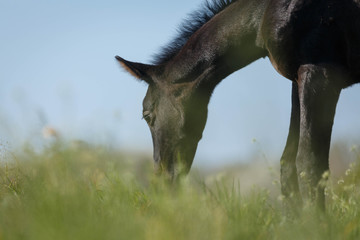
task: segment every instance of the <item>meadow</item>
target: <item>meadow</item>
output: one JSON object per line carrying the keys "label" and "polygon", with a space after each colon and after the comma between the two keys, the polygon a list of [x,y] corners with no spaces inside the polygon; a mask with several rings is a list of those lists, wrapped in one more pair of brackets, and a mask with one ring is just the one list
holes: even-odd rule
{"label": "meadow", "polygon": [[354,149],[353,154],[357,154],[358,161],[352,164],[342,177],[336,180],[329,180],[326,184],[327,209],[324,213],[312,206],[305,206],[296,217],[290,218],[283,214],[282,205],[283,197],[267,188],[255,187],[245,193],[240,190],[238,179],[227,177],[226,171],[209,181],[210,176],[194,174],[180,181],[177,186],[171,186],[153,175],[151,160],[132,157],[104,146],[96,146],[83,143],[67,143],[55,142],[41,151],[35,151],[30,146],[1,155],[0,168],[0,240],[23,239],[44,240],[87,239],[257,239],[360,239],[360,159],[358,150]]}

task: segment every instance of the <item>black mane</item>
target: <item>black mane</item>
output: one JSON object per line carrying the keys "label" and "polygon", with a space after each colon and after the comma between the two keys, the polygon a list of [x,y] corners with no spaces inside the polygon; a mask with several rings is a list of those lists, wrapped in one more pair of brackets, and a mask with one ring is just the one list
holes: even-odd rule
{"label": "black mane", "polygon": [[180,50],[185,44],[192,35],[206,23],[212,19],[215,15],[223,10],[231,4],[238,0],[206,0],[203,5],[202,9],[197,10],[188,15],[188,16],[180,25],[177,36],[168,44],[162,49],[160,53],[155,55],[154,60],[154,64],[161,64],[165,63],[174,57]]}

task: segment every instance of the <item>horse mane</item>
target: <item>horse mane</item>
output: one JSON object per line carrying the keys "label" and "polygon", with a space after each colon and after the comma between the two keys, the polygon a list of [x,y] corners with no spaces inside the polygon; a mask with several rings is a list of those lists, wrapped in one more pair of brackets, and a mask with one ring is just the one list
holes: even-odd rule
{"label": "horse mane", "polygon": [[231,4],[238,0],[207,0],[203,4],[202,8],[191,13],[182,22],[177,30],[177,34],[175,38],[168,44],[161,49],[160,53],[156,54],[154,57],[153,63],[157,65],[164,64],[175,56],[181,49],[193,34],[209,21],[217,14],[226,8]]}

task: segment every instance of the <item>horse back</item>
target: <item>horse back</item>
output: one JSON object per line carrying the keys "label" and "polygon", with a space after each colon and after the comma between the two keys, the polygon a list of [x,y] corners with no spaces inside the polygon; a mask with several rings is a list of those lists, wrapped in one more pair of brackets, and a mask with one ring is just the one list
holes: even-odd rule
{"label": "horse back", "polygon": [[348,67],[350,70],[352,75],[356,77],[358,82],[360,82],[360,0],[353,0],[351,1],[344,1],[343,5],[339,7],[338,14],[339,24],[340,28],[344,30],[344,36],[346,44],[346,58]]}
{"label": "horse back", "polygon": [[271,60],[273,64],[283,76],[287,77],[292,80],[296,79],[298,67],[304,64],[318,64],[322,63],[339,65],[348,70],[352,76],[360,77],[360,0],[295,0],[291,1],[285,0],[270,0],[268,7],[264,14],[262,28],[262,35]]}

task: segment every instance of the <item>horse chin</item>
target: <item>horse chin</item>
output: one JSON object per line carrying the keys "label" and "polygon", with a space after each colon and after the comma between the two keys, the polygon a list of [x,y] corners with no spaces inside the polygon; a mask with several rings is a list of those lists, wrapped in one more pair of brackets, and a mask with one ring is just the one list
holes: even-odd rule
{"label": "horse chin", "polygon": [[175,180],[185,176],[188,174],[191,168],[192,164],[195,154],[197,146],[197,144],[196,144],[192,146],[181,146],[177,149],[176,154],[174,160],[173,168],[171,172],[173,173],[173,179]]}

